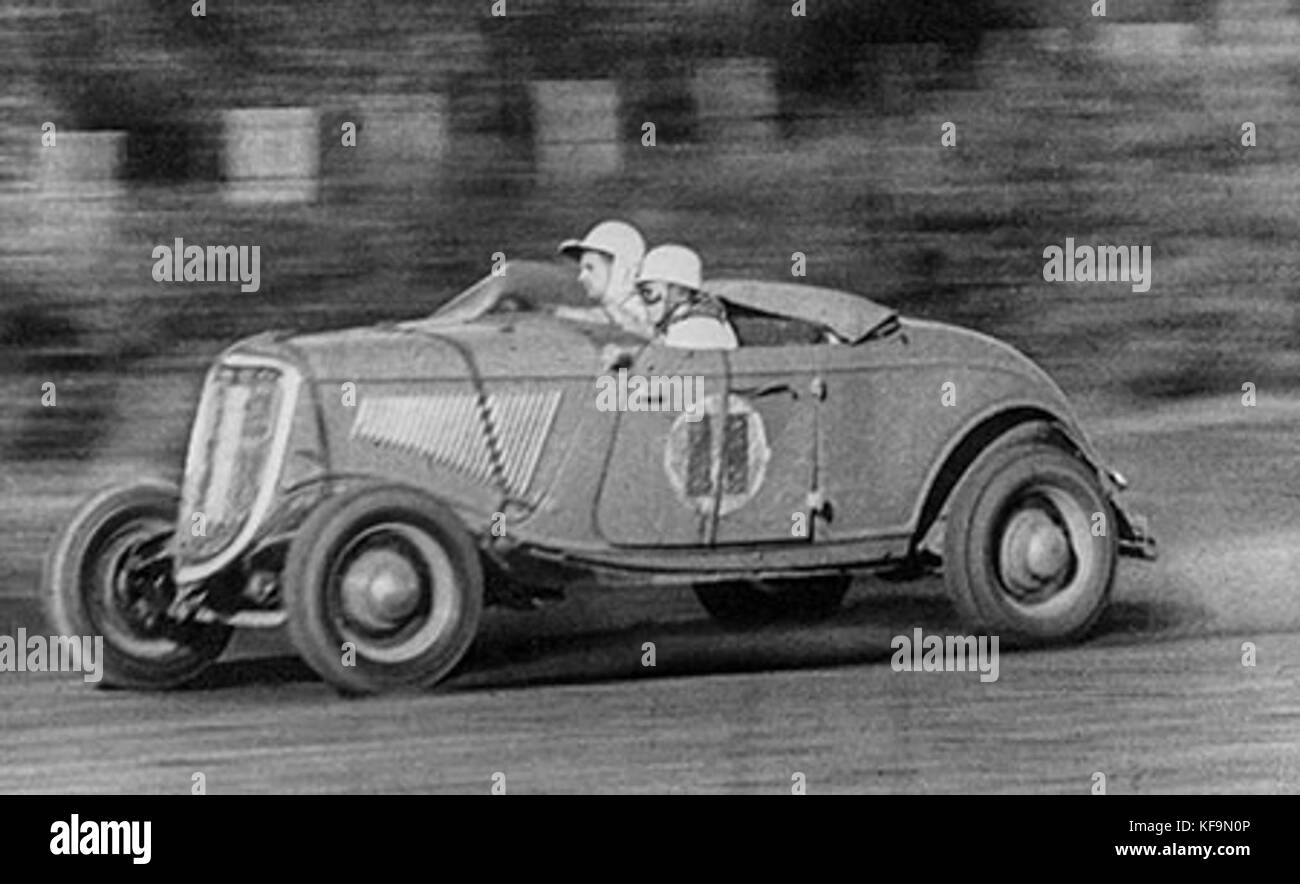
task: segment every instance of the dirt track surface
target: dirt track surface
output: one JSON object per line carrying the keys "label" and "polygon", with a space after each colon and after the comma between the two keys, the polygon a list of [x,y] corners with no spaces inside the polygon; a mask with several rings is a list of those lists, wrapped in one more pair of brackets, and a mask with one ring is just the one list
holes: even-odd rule
{"label": "dirt track surface", "polygon": [[[837,618],[818,626],[780,627],[742,634],[726,633],[709,622],[688,591],[583,592],[541,613],[492,612],[467,662],[439,693],[342,700],[295,659],[280,635],[241,636],[226,659],[193,689],[156,695],[91,689],[76,676],[0,673],[0,792],[189,793],[193,773],[204,773],[209,794],[244,792],[489,792],[495,773],[504,774],[507,792],[789,792],[795,772],[805,774],[808,792],[1089,792],[1095,771],[1106,773],[1108,793],[1300,792],[1300,547],[1300,503],[1292,486],[1300,408],[1263,401],[1253,410],[1227,398],[1114,417],[1094,408],[1084,417],[1100,449],[1135,485],[1128,502],[1149,514],[1163,548],[1160,563],[1121,563],[1114,599],[1092,639],[1073,648],[1001,652],[999,680],[982,684],[977,673],[896,673],[889,665],[894,634],[964,632],[936,579],[901,586],[860,580]],[[43,629],[31,599],[0,605],[0,634]],[[33,579],[27,568],[0,574],[6,594],[29,593]],[[657,666],[642,667],[643,643],[655,642]],[[1257,666],[1242,666],[1242,644],[1257,646]],[[25,542],[44,543],[43,531],[31,530]]]}

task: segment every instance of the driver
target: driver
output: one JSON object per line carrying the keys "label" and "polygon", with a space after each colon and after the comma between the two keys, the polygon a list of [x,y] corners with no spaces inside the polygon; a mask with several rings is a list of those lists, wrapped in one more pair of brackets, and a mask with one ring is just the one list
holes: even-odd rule
{"label": "driver", "polygon": [[587,308],[559,307],[556,316],[573,320],[614,324],[646,340],[653,338],[654,330],[647,317],[643,303],[636,297],[634,282],[645,252],[644,238],[633,226],[621,221],[606,221],[594,226],[582,240],[567,240],[560,245],[558,252],[577,259],[579,263],[578,279],[587,294],[598,306]]}
{"label": "driver", "polygon": [[702,291],[702,261],[695,251],[684,246],[670,244],[656,247],[646,255],[637,280],[637,289],[650,321],[666,346],[696,349],[736,349],[738,341],[722,304],[716,299]]}

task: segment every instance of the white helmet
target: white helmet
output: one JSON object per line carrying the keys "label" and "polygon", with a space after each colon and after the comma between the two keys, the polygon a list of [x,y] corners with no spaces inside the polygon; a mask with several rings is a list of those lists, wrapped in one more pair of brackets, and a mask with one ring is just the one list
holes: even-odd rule
{"label": "white helmet", "polygon": [[605,221],[592,228],[582,240],[570,239],[562,242],[558,249],[560,253],[572,255],[587,251],[594,251],[608,256],[627,265],[638,266],[645,253],[645,243],[641,234],[629,224],[619,221]]}
{"label": "white helmet", "polygon": [[645,241],[641,234],[629,224],[619,221],[605,221],[592,228],[582,240],[565,240],[559,247],[560,253],[580,258],[583,252],[591,251],[608,256],[611,260],[611,268],[606,290],[601,299],[611,303],[618,303],[633,295],[635,275],[645,254]]}
{"label": "white helmet", "polygon": [[700,257],[694,250],[680,245],[671,244],[655,247],[645,257],[636,282],[661,281],[682,286],[693,291],[699,291],[702,287],[702,262]]}

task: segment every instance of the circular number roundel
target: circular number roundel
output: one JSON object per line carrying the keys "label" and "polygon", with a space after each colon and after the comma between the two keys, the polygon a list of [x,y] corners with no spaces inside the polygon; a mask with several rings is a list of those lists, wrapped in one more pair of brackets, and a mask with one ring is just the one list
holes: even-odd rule
{"label": "circular number roundel", "polygon": [[664,458],[665,472],[679,499],[702,513],[726,515],[747,504],[761,488],[770,454],[762,417],[749,402],[735,395],[728,396],[725,409],[721,394],[705,397],[697,412],[679,414],[669,432]]}

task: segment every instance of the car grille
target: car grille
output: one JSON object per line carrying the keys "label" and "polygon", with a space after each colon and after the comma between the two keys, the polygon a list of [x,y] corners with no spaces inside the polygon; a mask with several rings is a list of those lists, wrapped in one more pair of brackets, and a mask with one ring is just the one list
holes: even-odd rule
{"label": "car grille", "polygon": [[218,364],[208,375],[191,438],[178,525],[178,552],[181,563],[193,565],[211,560],[227,550],[258,516],[257,510],[267,485],[276,481],[279,464],[274,462],[274,441],[281,411],[291,406],[284,381],[285,373],[274,365],[243,362]]}

